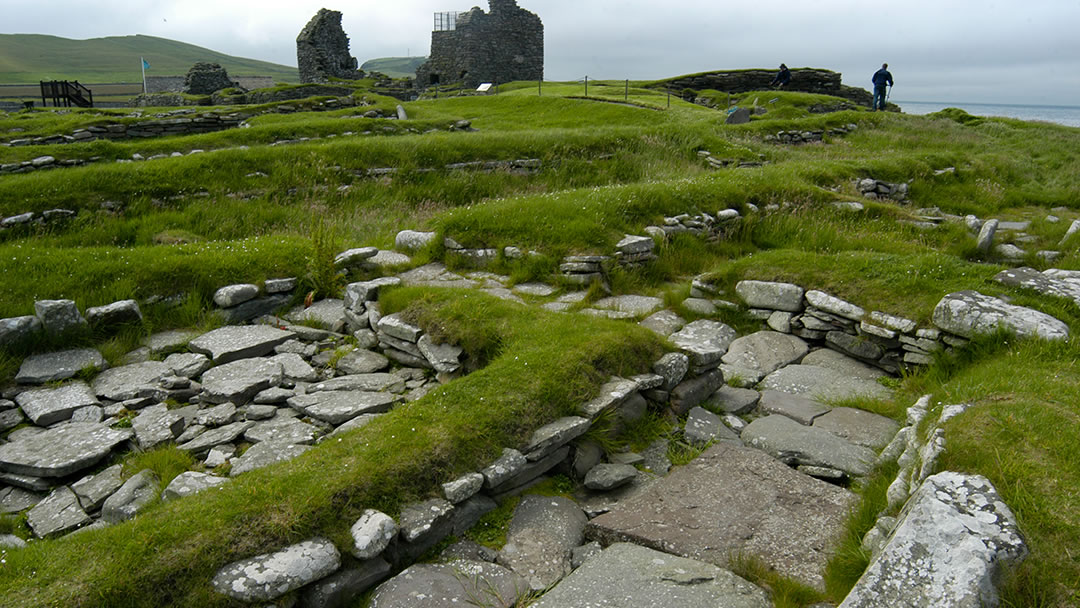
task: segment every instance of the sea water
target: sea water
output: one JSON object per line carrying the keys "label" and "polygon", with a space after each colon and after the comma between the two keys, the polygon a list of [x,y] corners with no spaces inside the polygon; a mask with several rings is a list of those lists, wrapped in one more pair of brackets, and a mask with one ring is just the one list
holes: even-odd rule
{"label": "sea water", "polygon": [[936,112],[946,108],[959,108],[972,115],[1006,117],[1027,120],[1045,121],[1072,127],[1080,127],[1080,107],[1072,106],[1053,106],[1031,105],[964,103],[927,102],[905,101],[893,100],[896,104],[900,106],[905,113],[920,115]]}

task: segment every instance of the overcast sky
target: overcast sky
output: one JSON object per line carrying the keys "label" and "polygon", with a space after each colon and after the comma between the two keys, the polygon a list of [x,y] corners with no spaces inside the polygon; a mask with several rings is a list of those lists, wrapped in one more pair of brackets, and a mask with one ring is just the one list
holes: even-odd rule
{"label": "overcast sky", "polygon": [[[842,72],[845,84],[869,88],[872,72],[887,61],[896,81],[893,100],[1080,105],[1080,0],[1029,0],[1023,3],[994,0],[773,0],[769,2],[678,0],[519,0],[519,5],[538,14],[545,24],[546,80],[601,79],[652,79],[710,70],[776,66],[783,61],[791,67],[820,67]],[[295,37],[320,7],[342,11],[353,54],[362,63],[371,58],[428,54],[434,11],[468,10],[475,2],[487,9],[486,0],[368,0],[335,3],[331,0],[0,0],[0,33],[38,33],[80,39],[141,33],[178,40],[229,54],[296,66]]]}

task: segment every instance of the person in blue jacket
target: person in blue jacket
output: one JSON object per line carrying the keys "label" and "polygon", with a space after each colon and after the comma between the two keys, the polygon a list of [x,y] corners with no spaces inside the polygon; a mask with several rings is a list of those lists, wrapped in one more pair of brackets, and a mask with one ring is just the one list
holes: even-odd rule
{"label": "person in blue jacket", "polygon": [[886,62],[873,76],[872,80],[874,87],[874,95],[872,109],[885,111],[887,94],[886,87],[892,87],[894,83],[892,75],[888,70],[888,65]]}
{"label": "person in blue jacket", "polygon": [[784,88],[791,82],[791,73],[787,66],[782,63],[779,68],[778,72],[769,86],[775,86],[778,88]]}

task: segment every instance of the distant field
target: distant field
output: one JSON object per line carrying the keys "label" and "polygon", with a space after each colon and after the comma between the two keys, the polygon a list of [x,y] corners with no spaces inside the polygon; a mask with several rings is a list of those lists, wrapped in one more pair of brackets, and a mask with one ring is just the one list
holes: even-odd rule
{"label": "distant field", "polygon": [[182,42],[142,35],[99,38],[86,40],[74,40],[52,36],[31,34],[0,34],[0,84],[19,84],[36,83],[42,80],[78,80],[85,83],[124,83],[141,82],[140,56],[151,65],[149,75],[183,75],[197,62],[203,61],[221,64],[231,76],[269,76],[278,82],[299,83],[299,75],[296,68],[257,60],[237,57]]}
{"label": "distant field", "polygon": [[427,57],[392,57],[374,59],[364,62],[360,69],[367,71],[373,71],[382,73],[393,78],[414,78],[416,71],[427,59]]}

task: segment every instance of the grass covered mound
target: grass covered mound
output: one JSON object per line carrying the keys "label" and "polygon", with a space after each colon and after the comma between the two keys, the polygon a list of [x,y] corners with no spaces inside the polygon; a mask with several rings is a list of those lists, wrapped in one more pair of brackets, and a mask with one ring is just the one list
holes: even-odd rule
{"label": "grass covered mound", "polygon": [[[769,90],[733,97],[732,103],[765,109],[746,125],[726,126],[724,111],[687,103],[636,83],[590,82],[587,100],[581,83],[510,83],[496,96],[453,97],[407,103],[408,122],[364,118],[352,110],[259,115],[244,129],[196,136],[0,149],[5,163],[51,153],[60,159],[184,153],[181,157],[134,163],[107,163],[0,177],[0,217],[64,207],[80,212],[66,223],[0,231],[0,317],[32,314],[34,299],[73,298],[83,309],[121,299],[183,295],[180,309],[146,307],[148,323],[117,338],[87,335],[114,362],[149,331],[204,324],[208,297],[217,286],[284,276],[304,277],[303,291],[326,286],[325,250],[367,245],[390,248],[399,229],[436,230],[470,247],[534,249],[543,255],[519,261],[499,258],[491,268],[517,281],[554,280],[561,255],[610,252],[619,240],[674,215],[738,209],[745,219],[737,230],[712,243],[682,234],[659,245],[660,259],[641,270],[612,273],[614,291],[660,296],[673,307],[687,297],[691,278],[705,273],[729,290],[742,279],[787,281],[830,293],[864,307],[927,322],[943,294],[970,288],[1053,314],[1080,332],[1080,311],[1074,303],[1000,285],[991,279],[1007,265],[978,248],[962,221],[926,228],[927,218],[964,215],[1031,222],[1019,244],[1029,254],[1021,263],[1044,270],[1049,264],[1037,251],[1058,251],[1057,268],[1080,269],[1080,236],[1061,241],[1080,211],[1080,129],[992,118],[973,120],[954,110],[925,117],[848,110],[818,114],[811,111],[843,100]],[[383,305],[462,345],[488,366],[346,438],[320,446],[298,460],[240,477],[209,497],[160,505],[134,522],[10,552],[0,570],[0,596],[19,606],[223,606],[207,585],[217,566],[319,533],[339,541],[362,508],[394,509],[459,473],[476,468],[588,397],[610,373],[639,373],[661,352],[654,336],[631,324],[544,313],[470,293],[408,290],[390,292]],[[1080,546],[1080,474],[1075,446],[1080,445],[1076,339],[1056,345],[993,338],[899,380],[900,396],[883,411],[898,412],[926,393],[937,403],[975,402],[976,406],[950,423],[944,467],[988,475],[1019,517],[1033,555],[1005,586],[1005,606],[1054,606],[1080,603],[1080,556],[1059,549]],[[71,130],[101,116],[47,112],[0,114],[0,137]],[[851,542],[830,577],[830,599],[839,600],[868,558]],[[855,185],[862,178],[910,184],[909,203],[863,199]],[[823,131],[853,123],[855,131],[810,145],[783,146],[765,140],[780,131]],[[539,159],[536,173],[448,169],[454,163]],[[58,346],[46,341],[0,355],[0,373],[9,381],[25,353]],[[764,165],[713,170],[698,153]],[[726,310],[720,317],[745,332],[759,325]],[[435,246],[415,259],[459,263]],[[476,132],[448,132],[447,125],[468,119]],[[856,214],[832,205],[856,199],[866,208]],[[161,469],[190,466],[165,455]],[[312,139],[275,147],[274,140]]]}

